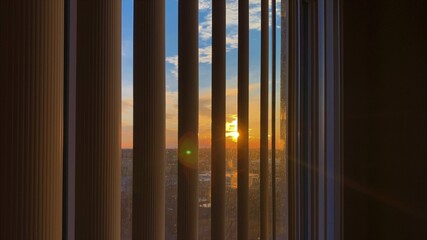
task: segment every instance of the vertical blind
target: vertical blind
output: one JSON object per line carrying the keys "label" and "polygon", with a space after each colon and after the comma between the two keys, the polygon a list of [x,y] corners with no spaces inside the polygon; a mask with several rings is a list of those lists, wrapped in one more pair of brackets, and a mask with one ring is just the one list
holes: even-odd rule
{"label": "vertical blind", "polygon": [[165,56],[165,1],[152,1],[134,0],[134,6],[134,122],[133,177],[133,204],[132,212],[133,216],[132,223],[133,239],[164,239],[165,231],[165,207],[165,139],[164,135],[165,129]]}
{"label": "vertical blind", "polygon": [[121,125],[121,0],[106,1],[102,0],[77,0],[76,86],[76,146],[75,151],[76,157],[75,168],[76,173],[75,184],[75,239],[97,239],[114,240],[120,238],[120,231],[121,157],[121,145],[120,137]]}
{"label": "vertical blind", "polygon": [[[2,198],[0,239],[60,239],[63,231],[65,239],[95,239],[118,240],[120,236],[120,194],[121,50],[121,0],[75,0],[51,1],[41,4],[19,0],[14,2],[2,0],[0,7],[1,45],[11,47],[1,54],[1,107],[13,113],[1,119],[1,191],[10,197]],[[165,54],[165,0],[134,0],[134,126],[133,239],[164,239],[165,235]],[[178,210],[177,239],[190,240],[198,238],[198,163],[199,91],[198,0],[180,0],[178,7],[178,83]],[[226,143],[226,0],[212,0],[212,239],[225,239]],[[275,239],[275,124],[276,2],[273,0],[272,41],[272,119],[269,123],[269,0],[261,0],[261,55],[260,190],[260,225],[261,239],[268,239],[272,223]],[[238,239],[247,240],[249,228],[249,63],[249,28],[250,0],[238,0],[238,174]],[[272,181],[269,180],[269,126],[273,126]],[[3,228],[7,225],[26,225],[26,231]],[[20,187],[12,190],[6,183],[12,181],[18,183]],[[18,22],[12,32],[6,25],[12,21]],[[273,199],[269,199],[269,183],[273,184]],[[64,180],[62,174],[63,154],[65,171]],[[11,144],[4,136],[13,136]],[[62,196],[62,185],[67,193]],[[11,104],[19,108],[12,111]],[[271,205],[273,216],[269,215]],[[15,206],[8,209],[3,206]]]}
{"label": "vertical blind", "polygon": [[261,76],[260,83],[261,81],[260,110],[260,182],[260,235],[261,239],[269,239],[268,232],[269,234],[269,219],[268,212],[269,178],[269,169],[268,162],[269,150],[268,141],[269,125],[268,121],[269,117],[269,111],[268,107],[269,99],[268,100],[269,87],[269,31],[268,27],[269,23],[269,17],[268,0],[261,0],[261,67]]}
{"label": "vertical blind", "polygon": [[212,153],[211,178],[212,211],[211,212],[211,239],[225,239],[226,205],[226,133],[225,129],[226,123],[226,0],[219,0],[217,1],[212,1],[212,134],[211,149]]}
{"label": "vertical blind", "polygon": [[249,238],[248,234],[249,220],[248,210],[249,192],[249,128],[248,124],[249,118],[249,0],[238,0],[238,72],[238,133],[239,131],[237,158],[238,180],[237,206],[238,224],[238,228],[237,235],[239,240],[245,240]]}
{"label": "vertical blind", "polygon": [[[179,240],[195,240],[198,236],[198,133],[199,88],[198,69],[198,0],[180,0],[178,8],[178,81],[178,185],[178,209],[177,236]],[[157,119],[161,122],[165,119]]]}
{"label": "vertical blind", "polygon": [[0,107],[1,111],[0,128],[0,239],[24,239],[49,240],[60,239],[62,235],[62,184],[63,102],[64,32],[64,1],[48,0],[41,3],[33,1],[17,0],[19,1],[0,1]]}

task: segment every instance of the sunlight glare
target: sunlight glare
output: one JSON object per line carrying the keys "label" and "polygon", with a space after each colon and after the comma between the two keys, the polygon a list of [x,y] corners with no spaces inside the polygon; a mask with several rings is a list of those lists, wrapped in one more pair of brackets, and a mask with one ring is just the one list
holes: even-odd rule
{"label": "sunlight glare", "polygon": [[233,120],[230,122],[226,122],[226,137],[231,139],[233,142],[237,142],[239,135],[237,124],[237,116],[235,115],[233,115]]}

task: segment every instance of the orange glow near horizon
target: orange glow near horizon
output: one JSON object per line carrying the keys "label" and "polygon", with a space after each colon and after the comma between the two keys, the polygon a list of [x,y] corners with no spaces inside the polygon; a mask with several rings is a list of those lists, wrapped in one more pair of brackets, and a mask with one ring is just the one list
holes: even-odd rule
{"label": "orange glow near horizon", "polygon": [[[127,98],[122,100],[122,140],[121,144],[123,149],[133,149],[133,99]],[[167,106],[166,132],[165,136],[166,144],[166,148],[171,149],[177,148],[178,144],[177,121],[178,123],[176,106],[172,105],[176,102],[174,97],[169,97],[173,100]],[[226,141],[226,145],[228,149],[236,149],[239,137],[238,126],[238,116],[233,110],[227,113],[227,119],[225,127]],[[211,148],[211,115],[205,113],[200,115],[199,120],[200,131],[198,136],[199,140],[199,148]],[[255,149],[259,148],[259,107],[254,107],[250,109],[251,113],[249,121],[251,122],[248,134],[249,134],[249,149]],[[280,122],[283,121],[279,118],[281,114],[277,114],[276,126],[276,149],[283,148],[284,142],[280,137]],[[235,109],[234,94],[229,101],[232,109]],[[258,106],[255,102],[259,100],[255,98],[250,106]],[[209,106],[206,111],[210,111]]]}

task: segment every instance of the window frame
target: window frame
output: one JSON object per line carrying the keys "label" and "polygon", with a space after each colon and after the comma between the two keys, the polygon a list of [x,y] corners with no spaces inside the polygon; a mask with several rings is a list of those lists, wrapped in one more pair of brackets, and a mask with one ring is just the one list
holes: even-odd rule
{"label": "window frame", "polygon": [[287,144],[289,164],[289,239],[342,239],[342,233],[342,140],[342,127],[341,52],[341,0],[288,0],[289,12],[289,67],[288,98],[289,109],[288,116],[289,121],[288,128],[289,140]]}

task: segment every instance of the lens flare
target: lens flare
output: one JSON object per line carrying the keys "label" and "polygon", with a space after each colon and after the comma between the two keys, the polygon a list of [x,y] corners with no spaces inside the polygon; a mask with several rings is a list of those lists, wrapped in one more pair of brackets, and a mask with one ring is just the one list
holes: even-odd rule
{"label": "lens flare", "polygon": [[179,139],[178,150],[179,158],[179,162],[187,167],[195,169],[197,169],[198,166],[197,161],[197,150],[198,146],[197,141],[197,134],[195,133],[189,132],[185,134]]}

